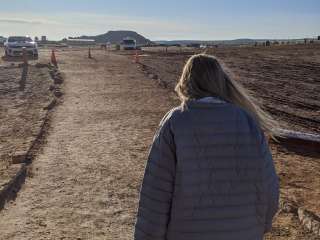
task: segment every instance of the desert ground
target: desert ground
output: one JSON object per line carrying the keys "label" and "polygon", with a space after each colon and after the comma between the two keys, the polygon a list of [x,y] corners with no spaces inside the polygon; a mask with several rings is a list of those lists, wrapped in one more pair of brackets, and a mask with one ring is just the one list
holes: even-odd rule
{"label": "desert ground", "polygon": [[[21,82],[22,68],[0,59],[0,107],[1,129],[0,153],[1,157],[0,174],[8,178],[11,167],[17,165],[12,163],[12,157],[29,145],[43,121],[47,120],[47,128],[37,152],[32,155],[32,162],[27,167],[27,175],[24,183],[14,198],[6,203],[0,211],[0,239],[132,239],[140,185],[148,152],[153,136],[162,117],[167,111],[178,104],[178,99],[173,91],[174,85],[187,58],[198,51],[193,49],[169,49],[167,53],[162,49],[154,48],[140,52],[140,64],[134,63],[133,52],[125,52],[92,50],[93,59],[89,59],[87,49],[65,49],[56,51],[59,68],[64,80],[61,86],[63,96],[58,99],[58,104],[48,113],[48,107],[54,98],[56,87],[52,79],[52,68],[45,66],[50,60],[50,51],[45,49],[40,51],[40,59],[30,63],[28,77]],[[320,46],[278,46],[267,48],[221,48],[207,50],[224,61],[226,65],[252,94],[280,123],[283,128],[310,133],[320,133],[319,121],[320,111],[319,87],[320,69]],[[320,152],[297,147],[289,148],[270,141],[271,147],[281,185],[281,206],[271,233],[267,234],[266,239],[294,240],[320,239],[300,224],[295,207],[302,207],[320,216]],[[37,67],[36,63],[44,64]]]}

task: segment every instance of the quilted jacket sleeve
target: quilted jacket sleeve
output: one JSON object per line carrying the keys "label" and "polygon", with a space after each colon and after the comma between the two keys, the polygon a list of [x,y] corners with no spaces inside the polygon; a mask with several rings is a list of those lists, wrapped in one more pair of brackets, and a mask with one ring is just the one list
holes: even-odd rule
{"label": "quilted jacket sleeve", "polygon": [[271,231],[273,217],[274,217],[278,210],[279,198],[279,183],[274,164],[272,156],[267,142],[263,133],[262,132],[262,137],[261,141],[262,145],[262,149],[264,158],[264,178],[266,186],[267,192],[267,210],[265,226],[265,232],[267,232]]}
{"label": "quilted jacket sleeve", "polygon": [[167,227],[169,222],[172,197],[174,188],[175,168],[176,163],[175,150],[175,146],[169,120],[163,120],[160,124],[160,128],[155,136],[149,155],[144,177],[141,189],[137,220],[135,227],[134,239],[137,240],[166,240]]}

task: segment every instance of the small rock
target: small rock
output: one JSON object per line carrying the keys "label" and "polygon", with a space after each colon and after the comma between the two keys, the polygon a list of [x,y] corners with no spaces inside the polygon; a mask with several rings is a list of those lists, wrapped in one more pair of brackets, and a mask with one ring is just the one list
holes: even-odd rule
{"label": "small rock", "polygon": [[280,204],[281,211],[285,213],[290,213],[297,214],[298,209],[296,205],[295,207],[295,204],[291,202],[287,201],[282,201]]}
{"label": "small rock", "polygon": [[35,66],[37,68],[43,68],[48,67],[48,64],[40,63],[36,63]]}
{"label": "small rock", "polygon": [[16,153],[13,157],[12,155],[12,164],[20,164],[26,162],[26,154],[27,153],[23,152],[18,153],[20,152]]}
{"label": "small rock", "polygon": [[49,90],[50,91],[51,91],[55,90],[55,86],[54,85],[50,85]]}
{"label": "small rock", "polygon": [[298,217],[303,226],[305,226],[308,230],[312,231],[315,235],[320,236],[320,217],[311,212],[306,210],[302,208],[299,208],[298,211]]}
{"label": "small rock", "polygon": [[27,62],[27,64],[23,63],[19,63],[18,66],[20,68],[21,68],[25,67],[29,65]]}
{"label": "small rock", "polygon": [[47,224],[43,222],[39,222],[39,226],[43,227],[47,227]]}
{"label": "small rock", "polygon": [[55,89],[54,91],[54,95],[59,98],[63,95],[63,94],[60,89]]}
{"label": "small rock", "polygon": [[154,74],[153,74],[152,78],[153,80],[157,80],[158,79],[158,75]]}
{"label": "small rock", "polygon": [[49,110],[53,109],[57,102],[56,99],[53,99],[48,106],[43,109],[45,110]]}
{"label": "small rock", "polygon": [[63,79],[60,74],[59,75],[55,75],[53,78],[54,80],[54,84],[62,84],[63,83]]}
{"label": "small rock", "polygon": [[168,87],[168,83],[167,82],[160,79],[159,78],[158,83],[161,87],[166,88]]}

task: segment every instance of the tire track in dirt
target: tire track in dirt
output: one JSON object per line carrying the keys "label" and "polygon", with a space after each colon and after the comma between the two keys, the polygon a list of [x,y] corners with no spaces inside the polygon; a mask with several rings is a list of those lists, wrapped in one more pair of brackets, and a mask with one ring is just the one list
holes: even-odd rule
{"label": "tire track in dirt", "polygon": [[10,203],[0,214],[0,239],[131,239],[135,217],[140,182],[144,168],[146,154],[154,132],[163,113],[170,108],[170,96],[165,90],[155,87],[156,83],[145,77],[127,57],[102,53],[93,53],[95,59],[91,60],[86,58],[86,52],[82,51],[72,53],[65,51],[57,55],[65,63],[59,67],[66,74],[64,102],[57,108],[53,117],[46,144],[32,164],[32,177],[27,178],[15,202]]}

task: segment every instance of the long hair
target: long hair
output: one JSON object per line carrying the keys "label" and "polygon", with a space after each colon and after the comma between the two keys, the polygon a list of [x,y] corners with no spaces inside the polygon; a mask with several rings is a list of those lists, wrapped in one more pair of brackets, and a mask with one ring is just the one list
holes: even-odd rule
{"label": "long hair", "polygon": [[175,88],[176,91],[184,107],[188,101],[199,99],[205,97],[217,97],[240,107],[251,115],[266,134],[273,138],[277,135],[279,135],[278,130],[278,123],[266,112],[259,107],[255,102],[256,102],[241,85],[230,77],[216,58],[206,54],[198,54],[193,56],[189,59],[184,67],[181,77]]}

